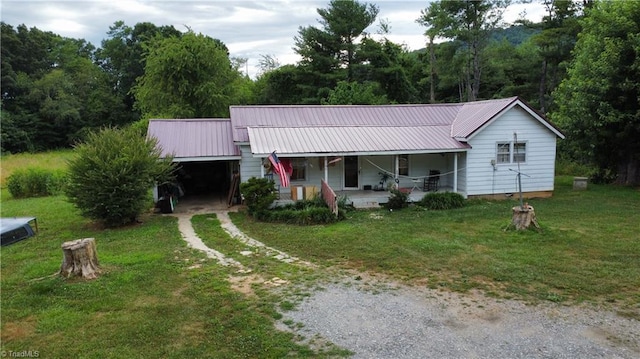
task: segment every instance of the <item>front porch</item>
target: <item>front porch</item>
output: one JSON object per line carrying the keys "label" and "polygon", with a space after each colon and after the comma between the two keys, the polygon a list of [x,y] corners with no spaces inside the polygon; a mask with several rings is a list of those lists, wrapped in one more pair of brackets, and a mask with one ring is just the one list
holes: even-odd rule
{"label": "front porch", "polygon": [[[346,197],[347,199],[347,203],[351,203],[354,207],[358,209],[377,208],[388,201],[388,197],[392,194],[388,191],[360,190],[344,190],[342,191],[336,191],[337,198]],[[449,187],[441,187],[436,191],[425,191],[421,188],[401,187],[401,190],[409,193],[409,197],[408,201],[412,203],[420,201],[427,193],[442,192],[451,192],[453,189]],[[293,203],[293,201],[290,193],[281,193],[279,199],[274,203],[277,205],[284,205]]]}

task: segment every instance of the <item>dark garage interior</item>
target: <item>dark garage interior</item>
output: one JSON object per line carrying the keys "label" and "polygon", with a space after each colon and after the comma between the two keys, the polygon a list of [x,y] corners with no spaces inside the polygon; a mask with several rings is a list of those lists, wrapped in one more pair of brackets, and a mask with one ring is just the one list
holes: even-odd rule
{"label": "dark garage interior", "polygon": [[185,197],[200,196],[226,195],[228,193],[231,180],[231,163],[228,161],[204,161],[202,162],[186,162],[180,163],[177,177],[177,181],[182,187]]}

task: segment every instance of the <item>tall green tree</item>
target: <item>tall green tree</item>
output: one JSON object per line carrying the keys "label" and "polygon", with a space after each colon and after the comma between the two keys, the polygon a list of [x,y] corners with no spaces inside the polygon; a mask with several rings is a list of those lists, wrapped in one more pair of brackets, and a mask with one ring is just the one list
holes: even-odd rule
{"label": "tall green tree", "polygon": [[96,61],[108,76],[112,87],[123,103],[125,111],[117,116],[123,117],[120,122],[128,123],[139,119],[140,114],[135,108],[135,99],[131,91],[136,84],[136,80],[144,74],[146,54],[145,47],[148,43],[157,38],[180,38],[183,34],[172,26],[157,26],[148,22],[136,23],[133,27],[126,25],[124,21],[116,21],[109,29],[107,33],[108,38],[102,41],[101,48],[96,51]]}
{"label": "tall green tree", "polygon": [[411,56],[403,46],[394,43],[386,38],[376,41],[369,37],[367,37],[362,40],[357,56],[360,63],[355,69],[353,77],[354,81],[358,81],[364,83],[375,82],[389,100],[395,103],[410,103],[417,101],[417,92],[409,77],[408,71],[413,66],[413,62],[417,61],[415,57]]}
{"label": "tall green tree", "polygon": [[379,10],[377,6],[352,0],[332,0],[326,8],[317,10],[321,27],[310,26],[299,28],[299,35],[294,38],[295,42],[294,49],[302,58],[299,64],[301,68],[308,72],[308,76],[315,85],[308,90],[317,92],[304,95],[309,98],[315,97],[316,104],[341,80],[353,81],[354,66],[358,64],[357,53],[360,41],[367,27],[374,23]]}
{"label": "tall green tree", "polygon": [[322,105],[377,105],[388,104],[389,102],[385,95],[381,94],[382,91],[379,88],[378,83],[373,82],[363,83],[340,81],[337,85],[335,89],[331,90],[327,98],[322,101]]}
{"label": "tall green tree", "polygon": [[9,25],[2,23],[2,111],[4,115],[2,130],[2,151],[16,152],[42,150],[69,146],[89,128],[97,128],[109,123],[114,125],[119,123],[113,114],[119,112],[121,108],[103,71],[93,62],[95,47],[82,39],[64,38],[50,32],[43,32],[35,28],[28,29],[22,24],[15,30]]}
{"label": "tall green tree", "polygon": [[189,31],[181,37],[159,38],[149,43],[144,74],[132,90],[137,100],[136,105],[141,111],[144,117],[179,118],[229,117],[229,105],[233,103],[237,96],[236,87],[242,76],[232,65],[226,47],[222,46],[220,41],[207,36]]}
{"label": "tall green tree", "polygon": [[489,34],[502,20],[502,13],[511,2],[511,0],[478,0],[474,1],[458,0],[433,1],[417,21],[428,28],[426,32],[428,36],[441,36],[462,42],[465,46],[464,51],[466,55],[466,60],[462,69],[464,96],[461,100],[475,101],[479,97],[482,73],[483,51],[490,39]]}
{"label": "tall green tree", "polygon": [[327,9],[317,9],[320,19],[321,29],[312,26],[300,28],[299,36],[295,38],[296,47],[295,51],[303,57],[302,63],[311,63],[324,58],[323,64],[329,70],[334,70],[338,67],[345,67],[347,71],[347,80],[351,79],[358,43],[358,39],[375,20],[379,11],[378,7],[372,4],[363,3],[353,0],[332,0]]}
{"label": "tall green tree", "polygon": [[617,183],[636,185],[640,184],[640,105],[640,3],[635,1],[623,2],[607,2],[597,2],[587,13],[582,23],[583,30],[574,49],[574,58],[567,71],[568,75],[562,82],[554,95],[558,110],[551,114],[552,119],[561,126],[567,135],[566,145],[563,149],[577,159],[587,161],[596,165],[602,173],[615,173]]}
{"label": "tall green tree", "polygon": [[539,65],[538,96],[539,110],[544,113],[552,109],[553,102],[552,93],[566,75],[566,68],[571,59],[571,54],[581,30],[579,20],[582,15],[583,6],[578,2],[567,0],[543,0],[547,12],[541,24],[543,30],[533,37],[533,41],[538,47],[539,56],[541,60]]}

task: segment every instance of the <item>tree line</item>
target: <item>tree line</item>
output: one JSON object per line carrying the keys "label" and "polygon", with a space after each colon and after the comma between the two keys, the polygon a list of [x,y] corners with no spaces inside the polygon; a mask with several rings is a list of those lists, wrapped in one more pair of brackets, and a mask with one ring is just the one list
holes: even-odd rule
{"label": "tree line", "polygon": [[[318,9],[318,24],[299,27],[294,49],[301,59],[298,63],[281,66],[276,58],[265,53],[260,60],[260,75],[254,80],[241,72],[246,59],[231,58],[225,44],[217,39],[191,31],[181,32],[173,27],[141,22],[131,26],[121,21],[114,22],[99,49],[82,39],[73,39],[21,25],[14,27],[2,22],[2,152],[37,151],[70,146],[94,130],[107,126],[121,126],[151,118],[227,117],[229,105],[252,104],[378,104],[433,103],[473,101],[517,95],[554,121],[568,137],[559,144],[559,155],[578,162],[595,165],[600,176],[614,179],[621,183],[640,183],[640,162],[638,94],[640,2],[542,0],[547,13],[540,23],[533,23],[523,18],[512,24],[504,24],[501,13],[516,0],[432,1],[414,20],[423,26],[426,48],[414,52],[389,40],[391,25],[378,18],[379,8],[371,2],[330,0],[327,7]],[[375,33],[367,32],[376,25]]]}

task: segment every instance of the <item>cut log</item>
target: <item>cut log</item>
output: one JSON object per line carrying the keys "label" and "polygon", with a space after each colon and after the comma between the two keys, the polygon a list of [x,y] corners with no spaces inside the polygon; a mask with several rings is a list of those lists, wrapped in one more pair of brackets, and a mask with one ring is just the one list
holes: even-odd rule
{"label": "cut log", "polygon": [[522,230],[529,229],[533,225],[539,232],[541,229],[536,218],[534,208],[527,203],[522,206],[516,206],[512,208],[512,221],[509,227],[513,227],[517,230]]}
{"label": "cut log", "polygon": [[74,276],[80,276],[86,279],[96,279],[100,271],[96,248],[95,239],[93,238],[85,238],[72,241],[65,242],[62,244],[63,256],[63,261],[60,270],[60,275],[66,278]]}

